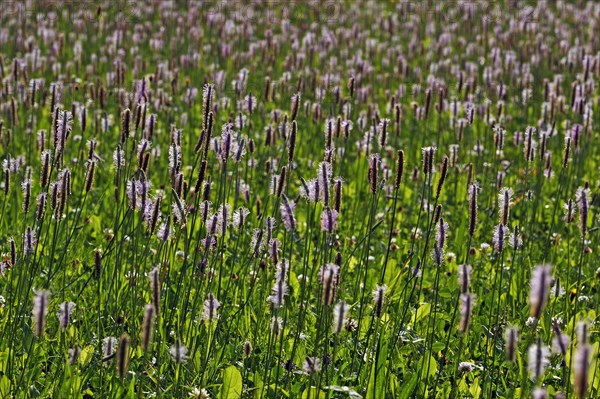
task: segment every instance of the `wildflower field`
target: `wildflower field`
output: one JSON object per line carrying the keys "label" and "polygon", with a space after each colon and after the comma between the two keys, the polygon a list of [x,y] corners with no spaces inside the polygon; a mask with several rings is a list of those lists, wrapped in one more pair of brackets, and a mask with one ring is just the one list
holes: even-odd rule
{"label": "wildflower field", "polygon": [[599,225],[600,148],[599,141],[600,4],[592,1],[411,2],[407,1],[214,2],[188,1],[26,1],[0,2],[0,398],[296,398],[303,399],[366,398],[600,398],[598,315],[600,300]]}

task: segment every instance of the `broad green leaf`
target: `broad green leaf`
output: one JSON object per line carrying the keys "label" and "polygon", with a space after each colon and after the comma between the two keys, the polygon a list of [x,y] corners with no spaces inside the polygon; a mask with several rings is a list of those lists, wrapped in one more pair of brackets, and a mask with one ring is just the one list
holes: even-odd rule
{"label": "broad green leaf", "polygon": [[129,386],[126,397],[129,399],[134,399],[136,395],[135,382],[135,377],[136,376],[132,377],[130,381]]}
{"label": "broad green leaf", "polygon": [[437,362],[435,358],[435,357],[430,355],[429,358],[429,366],[428,368],[429,372],[428,377],[430,377],[435,376],[437,368]]}
{"label": "broad green leaf", "polygon": [[237,399],[241,398],[242,394],[243,387],[242,382],[242,377],[240,373],[235,366],[230,366],[223,370],[222,376],[223,382],[220,393],[220,399]]}
{"label": "broad green leaf", "polygon": [[431,309],[431,304],[429,303],[424,303],[419,306],[419,307],[414,315],[412,319],[412,325],[414,326],[421,320],[429,314]]}
{"label": "broad green leaf", "polygon": [[94,352],[94,347],[91,345],[87,345],[87,346],[83,348],[78,359],[78,363],[82,366],[84,366],[90,362],[93,356]]}
{"label": "broad green leaf", "polygon": [[7,374],[3,374],[0,378],[0,396],[4,397],[8,397],[9,396],[10,388],[11,384],[9,378],[5,375]]}
{"label": "broad green leaf", "polygon": [[434,343],[433,342],[432,348],[432,352],[436,352],[435,353],[442,351],[445,347],[445,343],[443,342],[438,341]]}
{"label": "broad green leaf", "polygon": [[400,399],[408,399],[413,397],[413,392],[417,384],[418,375],[417,373],[413,373],[409,380],[404,383],[398,397]]}
{"label": "broad green leaf", "polygon": [[480,396],[482,392],[481,388],[479,384],[478,378],[475,378],[472,384],[471,385],[469,392],[472,394],[474,399],[478,399]]}

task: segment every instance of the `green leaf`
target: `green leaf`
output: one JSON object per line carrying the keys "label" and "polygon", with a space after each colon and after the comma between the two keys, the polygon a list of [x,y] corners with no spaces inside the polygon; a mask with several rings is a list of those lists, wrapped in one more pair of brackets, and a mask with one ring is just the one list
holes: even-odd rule
{"label": "green leaf", "polygon": [[437,362],[435,358],[435,357],[430,355],[429,358],[429,372],[428,377],[430,377],[435,376],[437,368]]}
{"label": "green leaf", "polygon": [[377,345],[377,353],[376,360],[373,364],[369,380],[369,384],[367,390],[367,399],[374,399],[385,396],[385,374],[386,370],[385,365],[387,360],[388,346],[388,340],[382,340],[380,335]]}
{"label": "green leaf", "polygon": [[413,326],[428,315],[430,312],[431,308],[431,304],[429,303],[422,303],[424,304],[420,305],[413,317],[412,320],[412,324]]}
{"label": "green leaf", "polygon": [[436,352],[435,353],[442,351],[445,347],[445,344],[442,342],[438,341],[434,343],[433,342],[432,348],[432,352]]}
{"label": "green leaf", "polygon": [[408,381],[404,383],[398,397],[400,399],[408,399],[413,397],[413,392],[417,384],[417,380],[418,376],[415,372]]}
{"label": "green leaf", "polygon": [[128,389],[126,398],[129,399],[135,399],[136,390],[135,387],[135,376],[131,378]]}
{"label": "green leaf", "polygon": [[78,363],[82,366],[84,366],[90,362],[93,356],[94,352],[94,347],[91,345],[86,345],[88,346],[84,347],[78,359]]}
{"label": "green leaf", "polygon": [[376,365],[374,362],[371,367],[371,371],[370,371],[368,384],[367,388],[367,392],[366,399],[375,399],[377,395],[374,391],[377,388],[374,388],[375,382],[376,369]]}
{"label": "green leaf", "polygon": [[311,387],[303,391],[301,399],[308,399],[309,395],[309,391],[310,393],[310,398],[313,399],[326,399],[326,393],[323,391],[315,387]]}
{"label": "green leaf", "polygon": [[466,381],[466,377],[463,376],[460,381],[458,385],[458,387],[459,393],[464,394],[466,394],[469,390],[469,386],[467,382]]}
{"label": "green leaf", "polygon": [[5,375],[7,374],[3,374],[0,378],[0,395],[3,397],[8,397],[10,390],[10,386],[11,384],[9,378]]}
{"label": "green leaf", "polygon": [[478,378],[475,378],[470,388],[470,392],[473,396],[475,399],[479,398],[482,392],[481,388],[479,384]]}
{"label": "green leaf", "polygon": [[242,377],[240,373],[235,366],[231,366],[223,370],[222,376],[223,382],[220,393],[220,399],[238,399],[242,397],[242,392],[243,388],[242,381]]}

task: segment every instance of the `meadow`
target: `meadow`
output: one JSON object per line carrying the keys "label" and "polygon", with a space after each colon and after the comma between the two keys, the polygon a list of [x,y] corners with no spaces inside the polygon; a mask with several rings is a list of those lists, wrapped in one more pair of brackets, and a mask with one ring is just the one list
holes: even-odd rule
{"label": "meadow", "polygon": [[301,399],[458,398],[600,398],[598,311],[600,302],[599,225],[600,151],[598,127],[600,60],[600,5],[590,1],[407,2],[347,1],[324,2],[64,1],[0,2],[0,398],[297,398]]}

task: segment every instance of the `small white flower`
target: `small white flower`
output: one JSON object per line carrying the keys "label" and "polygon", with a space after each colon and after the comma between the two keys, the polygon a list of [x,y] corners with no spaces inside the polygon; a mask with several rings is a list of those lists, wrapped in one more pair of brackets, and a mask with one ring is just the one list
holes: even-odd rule
{"label": "small white flower", "polygon": [[526,326],[530,327],[534,326],[536,322],[536,318],[532,317],[528,317],[527,321],[526,322]]}
{"label": "small white flower", "polygon": [[587,302],[589,301],[589,297],[584,295],[580,296],[578,298],[579,303],[580,302]]}
{"label": "small white flower", "polygon": [[196,387],[195,387],[189,392],[188,396],[194,399],[210,399],[210,396],[206,389],[200,389]]}

